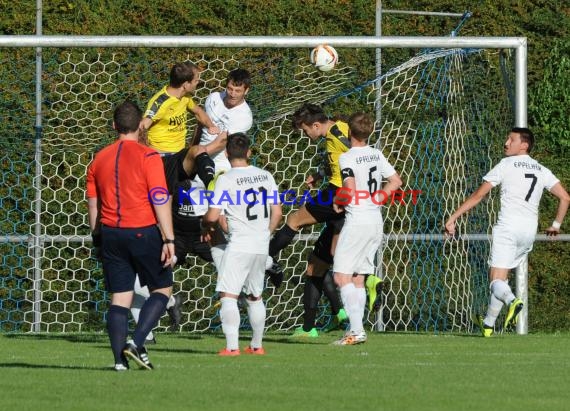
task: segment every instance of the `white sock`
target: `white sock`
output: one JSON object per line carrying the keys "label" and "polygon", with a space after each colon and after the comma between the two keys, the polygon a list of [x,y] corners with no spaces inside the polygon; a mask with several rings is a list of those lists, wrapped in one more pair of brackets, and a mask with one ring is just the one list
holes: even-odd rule
{"label": "white sock", "polygon": [[171,294],[169,298],[169,300],[166,306],[167,309],[173,307],[175,305],[176,301],[174,297],[175,296]]}
{"label": "white sock", "polygon": [[484,324],[491,327],[494,327],[495,323],[502,308],[504,304],[501,300],[498,299],[495,295],[491,293],[490,298],[489,304],[486,315],[484,319]]}
{"label": "white sock", "polygon": [[253,348],[262,348],[262,341],[265,327],[266,315],[266,309],[262,299],[254,301],[246,300],[248,305],[247,308],[249,319],[250,324],[252,328],[252,338],[250,346]]}
{"label": "white sock", "polygon": [[[133,298],[131,306],[131,312],[135,323],[138,323],[139,318],[141,309],[146,300],[150,295],[148,287],[141,287],[139,279],[137,274],[135,281]],[[146,339],[149,340],[155,339],[152,331],[147,335]]]}
{"label": "white sock", "polygon": [[360,321],[359,322],[359,326],[360,328],[356,331],[364,331],[363,321],[366,304],[367,299],[366,296],[366,289],[364,288],[355,288],[355,292],[357,297],[358,305],[358,313]]}
{"label": "white sock", "polygon": [[356,289],[353,282],[347,284],[340,289],[341,297],[344,307],[349,319],[350,325],[350,331],[361,331],[363,327],[362,324],[362,318],[359,313],[359,294]]}
{"label": "white sock", "polygon": [[221,298],[221,304],[220,315],[222,323],[222,329],[226,338],[226,348],[229,350],[234,350],[239,349],[239,345],[238,340],[239,336],[240,314],[236,299],[228,297]]}
{"label": "white sock", "polygon": [[510,304],[515,298],[515,297],[510,288],[507,281],[499,280],[493,280],[490,285],[491,292],[495,297],[501,301],[506,304]]}

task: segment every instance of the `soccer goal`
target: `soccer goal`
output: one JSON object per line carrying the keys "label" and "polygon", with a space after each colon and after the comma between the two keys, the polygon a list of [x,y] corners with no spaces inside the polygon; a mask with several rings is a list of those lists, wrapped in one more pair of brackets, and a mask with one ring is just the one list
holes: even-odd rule
{"label": "soccer goal", "polygon": [[[2,330],[61,332],[103,330],[107,303],[100,264],[91,254],[85,195],[85,171],[95,151],[113,140],[110,119],[114,105],[130,95],[143,108],[150,97],[168,81],[168,71],[173,62],[191,60],[203,69],[196,99],[201,104],[210,92],[222,89],[227,72],[240,66],[253,72],[253,84],[248,99],[254,113],[254,127],[250,133],[254,146],[254,164],[272,171],[281,190],[305,191],[304,178],[317,167],[324,148],[291,129],[291,113],[305,101],[321,104],[332,117],[364,110],[378,115],[372,143],[377,144],[404,179],[404,192],[419,191],[415,202],[410,195],[384,208],[386,240],[379,254],[378,275],[385,280],[384,299],[380,312],[368,314],[369,323],[379,329],[405,331],[454,332],[471,330],[470,314],[485,306],[488,291],[487,274],[488,234],[497,209],[497,197],[492,197],[460,223],[461,238],[446,241],[441,233],[444,220],[480,183],[482,175],[496,162],[506,131],[514,125],[526,126],[526,40],[522,38],[400,37],[174,37],[0,36],[0,136],[2,167],[0,225],[3,262],[0,274],[0,324]],[[307,258],[321,226],[307,227],[279,257],[287,279],[278,291],[268,285],[264,295],[268,310],[267,328],[274,331],[290,331],[302,322],[302,287]],[[204,332],[220,328],[213,267],[190,255],[186,263],[175,271],[175,291],[184,301],[183,331]],[[309,64],[309,49],[321,43],[334,45],[341,62],[330,72],[322,73]],[[382,48],[384,74],[376,76],[375,48]],[[318,321],[324,327],[331,319],[324,300]],[[286,214],[298,207],[294,205],[283,208]],[[249,326],[243,311],[243,327]],[[165,318],[160,327],[165,330],[168,324]],[[191,122],[189,136],[197,125]]]}

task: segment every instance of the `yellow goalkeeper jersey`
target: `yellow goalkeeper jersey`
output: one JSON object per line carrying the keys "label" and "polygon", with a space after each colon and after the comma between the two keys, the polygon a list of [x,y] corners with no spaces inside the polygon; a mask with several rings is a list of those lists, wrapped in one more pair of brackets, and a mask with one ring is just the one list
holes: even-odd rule
{"label": "yellow goalkeeper jersey", "polygon": [[326,147],[328,164],[330,168],[330,183],[338,187],[342,187],[342,180],[339,163],[339,159],[340,155],[346,152],[350,149],[350,140],[348,136],[348,124],[342,121],[336,121],[334,125],[328,130],[325,137],[326,141]]}
{"label": "yellow goalkeeper jersey", "polygon": [[148,139],[150,147],[154,148],[162,152],[177,152],[185,147],[186,143],[187,125],[187,112],[195,107],[194,101],[189,97],[183,97],[179,99],[166,93],[167,86],[165,86],[150,99],[145,112],[145,116],[151,119],[153,123],[148,132]]}

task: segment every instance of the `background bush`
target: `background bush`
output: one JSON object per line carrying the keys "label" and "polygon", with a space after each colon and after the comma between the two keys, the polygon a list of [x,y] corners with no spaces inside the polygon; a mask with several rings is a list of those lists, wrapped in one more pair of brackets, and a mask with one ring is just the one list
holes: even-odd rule
{"label": "background bush", "polygon": [[[44,3],[43,20],[43,34],[48,35],[60,34],[87,35],[268,35],[277,36],[304,35],[374,35],[375,2],[368,0],[306,0],[302,1],[272,0],[245,0],[230,2],[224,0],[151,2],[139,0],[93,0],[73,1],[53,0]],[[529,108],[528,122],[538,138],[534,156],[553,170],[567,188],[570,184],[570,171],[567,166],[570,141],[570,5],[563,1],[539,0],[504,0],[460,1],[438,0],[394,0],[382,2],[385,9],[462,12],[468,10],[474,14],[461,29],[461,36],[522,36],[528,39]],[[530,279],[530,329],[570,329],[570,271],[570,254],[567,243],[537,243],[529,261]],[[459,21],[448,18],[384,14],[382,22],[383,34],[393,36],[428,35],[449,35]],[[35,35],[35,0],[0,0],[0,35]],[[547,195],[541,209],[539,229],[543,232],[550,224],[558,203]],[[372,52],[364,55],[373,58]],[[507,130],[497,130],[504,135]]]}

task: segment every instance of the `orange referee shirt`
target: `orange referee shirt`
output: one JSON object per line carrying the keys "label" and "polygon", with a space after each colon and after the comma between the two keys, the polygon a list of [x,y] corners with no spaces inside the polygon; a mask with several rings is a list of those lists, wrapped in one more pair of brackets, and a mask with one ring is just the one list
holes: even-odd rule
{"label": "orange referee shirt", "polygon": [[87,171],[87,198],[98,198],[101,203],[100,220],[102,224],[113,227],[132,228],[149,226],[158,223],[148,193],[166,191],[166,182],[163,163],[159,154],[153,149],[134,141],[126,140],[119,140],[106,147],[96,154]]}

